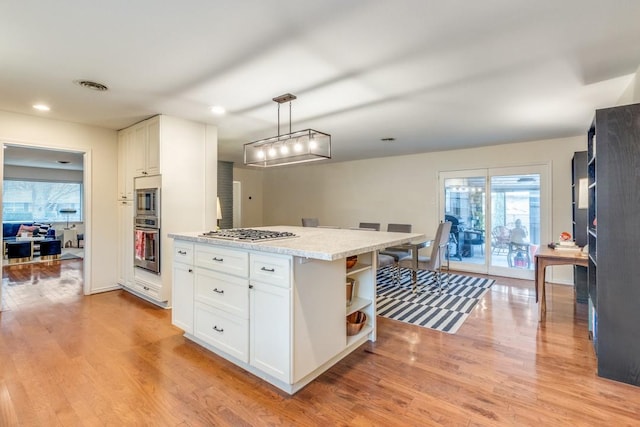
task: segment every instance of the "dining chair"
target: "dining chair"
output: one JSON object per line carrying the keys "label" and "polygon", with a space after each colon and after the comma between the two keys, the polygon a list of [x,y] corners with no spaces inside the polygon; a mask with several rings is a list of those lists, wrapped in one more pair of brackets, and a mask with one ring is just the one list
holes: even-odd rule
{"label": "dining chair", "polygon": [[376,223],[360,222],[359,225],[358,229],[371,229],[376,231],[380,231],[380,223]]}
{"label": "dining chair", "polygon": [[319,222],[318,218],[302,218],[302,226],[305,227],[317,227],[319,226]]}
{"label": "dining chair", "polygon": [[[425,270],[434,272],[436,281],[438,288],[438,294],[442,291],[443,287],[442,280],[442,264],[446,259],[446,253],[449,240],[449,236],[452,223],[446,221],[439,224],[433,243],[431,252],[429,256],[422,256],[418,254],[411,254],[399,260],[398,264],[400,268],[411,268],[414,272],[417,270]],[[414,275],[413,286],[413,292],[416,292],[418,283]],[[447,274],[447,282],[445,286],[448,286],[448,271]],[[429,282],[421,285],[428,286]]]}
{"label": "dining chair", "polygon": [[[396,275],[395,281],[398,283],[401,281],[401,268],[398,263],[400,259],[407,256],[411,254],[410,250],[405,247],[388,247],[378,253],[385,255],[393,257],[395,261]],[[387,232],[393,232],[412,233],[412,224],[403,224],[389,223],[387,226]]]}

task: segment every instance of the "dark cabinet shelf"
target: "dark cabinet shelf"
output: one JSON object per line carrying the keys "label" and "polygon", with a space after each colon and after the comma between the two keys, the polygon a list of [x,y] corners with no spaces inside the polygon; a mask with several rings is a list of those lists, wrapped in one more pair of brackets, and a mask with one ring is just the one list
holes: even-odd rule
{"label": "dark cabinet shelf", "polygon": [[[572,215],[573,233],[574,239],[577,245],[583,247],[588,243],[587,229],[588,214],[587,209],[580,208],[580,180],[587,179],[587,151],[575,152],[572,161]],[[588,279],[587,268],[582,266],[574,266],[574,290],[577,303],[588,303]]]}
{"label": "dark cabinet shelf", "polygon": [[589,199],[587,236],[589,247],[588,283],[590,306],[594,307],[592,319],[594,345],[598,360],[598,375],[607,378],[635,385],[640,385],[640,342],[637,331],[640,320],[640,264],[637,258],[637,247],[640,240],[640,229],[637,225],[637,213],[640,209],[640,200],[637,196],[637,172],[640,168],[640,104],[629,105],[597,110],[593,124],[588,133],[588,159],[587,166],[589,183],[588,192]]}

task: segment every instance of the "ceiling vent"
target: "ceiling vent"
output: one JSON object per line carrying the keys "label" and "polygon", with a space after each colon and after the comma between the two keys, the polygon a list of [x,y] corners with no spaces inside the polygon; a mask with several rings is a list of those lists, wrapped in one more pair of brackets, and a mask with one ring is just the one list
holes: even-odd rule
{"label": "ceiling vent", "polygon": [[74,83],[82,87],[93,90],[98,91],[107,91],[108,87],[107,86],[100,83],[95,82],[87,80],[78,80],[74,81]]}

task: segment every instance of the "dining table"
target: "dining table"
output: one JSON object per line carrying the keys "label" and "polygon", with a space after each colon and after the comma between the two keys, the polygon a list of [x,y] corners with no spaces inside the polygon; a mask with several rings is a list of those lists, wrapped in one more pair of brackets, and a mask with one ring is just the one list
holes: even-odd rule
{"label": "dining table", "polygon": [[400,245],[396,245],[392,248],[402,250],[410,252],[412,257],[412,269],[412,286],[415,292],[417,285],[417,278],[419,249],[431,246],[434,238],[420,238]]}

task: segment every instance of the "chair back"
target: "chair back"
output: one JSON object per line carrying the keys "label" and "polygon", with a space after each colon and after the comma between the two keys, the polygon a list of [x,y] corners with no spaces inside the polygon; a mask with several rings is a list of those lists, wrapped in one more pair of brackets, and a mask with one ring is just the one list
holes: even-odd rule
{"label": "chair back", "polygon": [[434,241],[434,246],[432,250],[430,260],[432,265],[430,267],[434,270],[439,268],[442,262],[444,255],[443,251],[445,251],[447,246],[449,242],[449,235],[451,231],[452,223],[448,221],[440,223],[438,227]]}
{"label": "chair back", "polygon": [[380,223],[374,223],[360,222],[359,224],[359,228],[362,229],[371,229],[376,231],[380,231]]}
{"label": "chair back", "polygon": [[411,233],[412,231],[412,225],[410,224],[397,224],[389,223],[387,227],[387,232],[394,232]]}
{"label": "chair back", "polygon": [[318,218],[302,218],[302,226],[305,227],[317,227],[319,226],[319,222]]}

